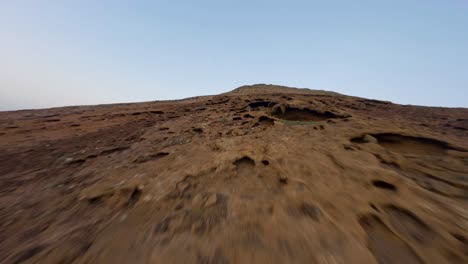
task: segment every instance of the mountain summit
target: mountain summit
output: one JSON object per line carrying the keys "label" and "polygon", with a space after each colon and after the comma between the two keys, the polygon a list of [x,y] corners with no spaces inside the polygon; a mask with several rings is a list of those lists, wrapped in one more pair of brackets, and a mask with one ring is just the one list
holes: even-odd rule
{"label": "mountain summit", "polygon": [[247,85],[239,87],[226,94],[265,94],[286,93],[300,94],[319,95],[342,95],[335,92],[320,90],[314,90],[306,88],[298,88],[269,84],[255,84],[253,85]]}

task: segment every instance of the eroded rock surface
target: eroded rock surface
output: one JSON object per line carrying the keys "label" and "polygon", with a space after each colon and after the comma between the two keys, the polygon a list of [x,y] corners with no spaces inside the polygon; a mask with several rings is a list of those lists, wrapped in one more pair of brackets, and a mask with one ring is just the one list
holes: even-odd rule
{"label": "eroded rock surface", "polygon": [[397,105],[389,102],[351,97],[321,91],[317,92],[274,86],[247,86],[223,95],[192,98],[185,100],[0,112],[0,263],[468,263],[468,109],[455,109]]}

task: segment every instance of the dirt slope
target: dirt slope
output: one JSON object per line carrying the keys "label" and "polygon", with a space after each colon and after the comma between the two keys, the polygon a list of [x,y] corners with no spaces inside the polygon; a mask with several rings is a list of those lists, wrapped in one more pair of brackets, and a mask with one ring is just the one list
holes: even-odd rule
{"label": "dirt slope", "polygon": [[468,110],[398,105],[386,102],[336,95],[292,92],[278,88],[272,93],[257,92],[253,87],[245,91],[178,101],[61,108],[0,113],[0,263],[468,263]]}

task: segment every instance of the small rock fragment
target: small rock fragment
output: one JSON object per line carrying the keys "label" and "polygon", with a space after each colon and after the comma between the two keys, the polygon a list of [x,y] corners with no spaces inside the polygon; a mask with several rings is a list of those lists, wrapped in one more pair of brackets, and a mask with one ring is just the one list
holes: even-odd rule
{"label": "small rock fragment", "polygon": [[121,221],[119,222],[121,222],[125,221],[127,218],[127,214],[123,214],[123,216],[122,214],[119,220]]}
{"label": "small rock fragment", "polygon": [[363,138],[362,140],[367,143],[376,143],[378,142],[376,138],[370,135],[366,134]]}
{"label": "small rock fragment", "polygon": [[321,216],[321,212],[319,208],[314,205],[306,203],[303,203],[300,207],[300,209],[304,215],[309,217],[313,219],[314,220],[318,221],[320,216]]}
{"label": "small rock fragment", "polygon": [[211,194],[208,198],[205,203],[205,207],[209,207],[216,204],[218,199],[217,200],[217,195],[215,194]]}
{"label": "small rock fragment", "polygon": [[197,207],[201,207],[203,202],[203,198],[201,194],[197,194],[197,196],[196,194],[192,201],[192,206]]}

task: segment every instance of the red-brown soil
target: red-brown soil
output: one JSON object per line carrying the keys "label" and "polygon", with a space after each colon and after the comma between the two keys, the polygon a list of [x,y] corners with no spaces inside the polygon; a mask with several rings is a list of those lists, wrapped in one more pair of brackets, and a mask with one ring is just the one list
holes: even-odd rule
{"label": "red-brown soil", "polygon": [[468,263],[468,109],[407,106],[331,93],[260,85],[242,88],[226,94],[170,101],[0,112],[0,263]]}

